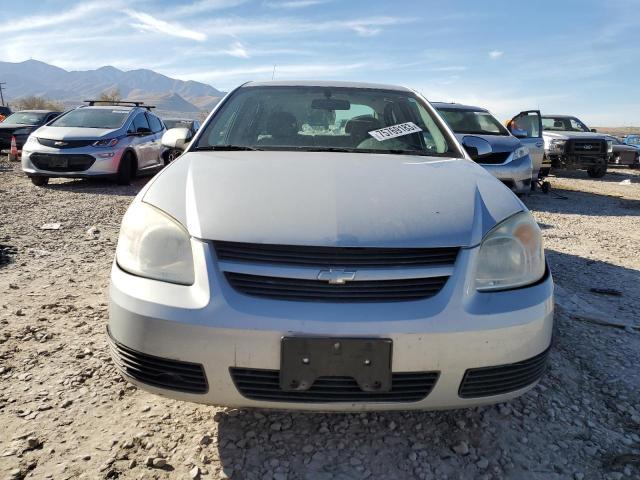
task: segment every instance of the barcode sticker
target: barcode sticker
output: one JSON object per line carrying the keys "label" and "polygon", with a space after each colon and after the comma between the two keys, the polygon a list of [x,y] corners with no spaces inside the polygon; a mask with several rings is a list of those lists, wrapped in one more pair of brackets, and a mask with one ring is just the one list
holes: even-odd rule
{"label": "barcode sticker", "polygon": [[379,141],[383,141],[387,139],[398,137],[422,131],[423,130],[412,122],[407,122],[405,123],[399,124],[386,127],[368,132],[372,137]]}

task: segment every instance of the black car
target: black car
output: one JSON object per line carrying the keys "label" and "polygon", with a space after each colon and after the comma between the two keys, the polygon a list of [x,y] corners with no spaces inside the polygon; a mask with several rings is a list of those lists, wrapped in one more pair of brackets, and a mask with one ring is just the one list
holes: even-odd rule
{"label": "black car", "polygon": [[45,110],[24,110],[9,115],[4,121],[0,123],[0,151],[10,151],[12,137],[15,137],[16,147],[19,152],[29,136],[36,129],[52,120],[61,114],[60,112]]}

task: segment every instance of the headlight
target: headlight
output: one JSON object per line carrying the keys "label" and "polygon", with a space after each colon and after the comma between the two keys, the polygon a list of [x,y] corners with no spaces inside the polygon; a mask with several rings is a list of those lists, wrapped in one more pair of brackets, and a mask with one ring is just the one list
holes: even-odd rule
{"label": "headlight", "polygon": [[116,261],[122,269],[139,276],[174,283],[189,285],[193,284],[194,276],[193,259],[189,234],[179,223],[158,209],[148,204],[141,202],[135,202],[127,211],[123,219],[116,252]]}
{"label": "headlight", "polygon": [[524,157],[529,154],[529,151],[527,147],[521,146],[513,152],[513,160],[515,160]]}
{"label": "headlight", "polygon": [[497,226],[486,235],[481,244],[477,262],[476,287],[480,291],[503,290],[515,288],[537,282],[545,273],[545,264],[541,231],[532,216],[528,213],[522,212],[507,219]]}
{"label": "headlight", "polygon": [[33,144],[34,145],[39,143],[34,135],[29,135],[23,147],[25,147],[29,146]]}
{"label": "headlight", "polygon": [[119,139],[117,138],[110,138],[112,139],[107,139],[99,140],[91,144],[95,147],[112,147],[116,145],[119,141]]}
{"label": "headlight", "polygon": [[549,145],[549,149],[552,151],[559,152],[563,152],[565,147],[566,141],[567,140],[559,139],[554,139],[550,141]]}
{"label": "headlight", "polygon": [[612,153],[613,151],[613,141],[609,140],[607,140],[607,151],[608,153]]}

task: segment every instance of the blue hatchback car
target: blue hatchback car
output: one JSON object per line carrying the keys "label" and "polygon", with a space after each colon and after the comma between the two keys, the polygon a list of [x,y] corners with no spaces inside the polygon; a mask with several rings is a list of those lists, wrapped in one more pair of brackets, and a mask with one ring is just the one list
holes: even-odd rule
{"label": "blue hatchback car", "polygon": [[451,128],[458,139],[462,144],[465,136],[470,135],[483,138],[490,143],[492,150],[490,154],[476,158],[471,157],[517,194],[523,194],[531,190],[532,180],[537,180],[542,158],[544,145],[541,136],[540,119],[539,112],[535,111],[521,113],[510,122],[519,128],[512,133],[506,128],[487,110],[483,108],[453,103],[434,102],[433,105]]}

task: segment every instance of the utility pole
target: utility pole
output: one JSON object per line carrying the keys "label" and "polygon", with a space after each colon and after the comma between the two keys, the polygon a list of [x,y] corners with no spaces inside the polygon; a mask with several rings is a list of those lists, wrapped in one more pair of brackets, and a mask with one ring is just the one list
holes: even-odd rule
{"label": "utility pole", "polygon": [[6,82],[0,82],[0,101],[2,106],[5,106],[3,95],[3,86],[6,85]]}

